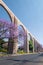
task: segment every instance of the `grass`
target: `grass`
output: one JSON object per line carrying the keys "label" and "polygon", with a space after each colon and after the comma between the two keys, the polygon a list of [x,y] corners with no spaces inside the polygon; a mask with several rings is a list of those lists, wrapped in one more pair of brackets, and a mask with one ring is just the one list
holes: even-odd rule
{"label": "grass", "polygon": [[26,53],[22,50],[18,50],[17,54],[24,54]]}
{"label": "grass", "polygon": [[7,56],[8,54],[1,52],[0,51],[0,56]]}

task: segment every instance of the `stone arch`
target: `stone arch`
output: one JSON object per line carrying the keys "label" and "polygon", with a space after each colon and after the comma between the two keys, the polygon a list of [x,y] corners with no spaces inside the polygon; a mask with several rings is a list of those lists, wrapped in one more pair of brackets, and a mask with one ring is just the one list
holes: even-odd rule
{"label": "stone arch", "polygon": [[0,8],[0,19],[5,20],[10,23],[11,23],[11,19],[7,12],[6,11],[1,5]]}
{"label": "stone arch", "polygon": [[20,24],[18,27],[18,49],[19,49],[23,50],[24,46],[23,48],[24,44],[24,30],[22,26]]}
{"label": "stone arch", "polygon": [[14,16],[13,12],[9,9],[5,3],[1,0],[0,3],[0,4],[5,10],[8,14],[11,20],[11,22],[14,22]]}
{"label": "stone arch", "polygon": [[25,27],[24,29],[23,25],[18,25],[21,26],[24,31],[25,31]]}
{"label": "stone arch", "polygon": [[21,23],[18,27],[20,26],[20,28],[21,26],[24,32],[24,37],[27,33],[26,30],[22,24]]}
{"label": "stone arch", "polygon": [[28,53],[29,52],[29,48],[27,40],[27,31],[25,27],[23,26],[25,25],[19,24],[19,26],[21,26],[24,32],[24,47],[23,45],[24,50],[23,48],[24,52]]}
{"label": "stone arch", "polygon": [[9,13],[6,9],[1,3],[0,6],[2,6],[9,16],[11,21],[12,21],[12,19]]}

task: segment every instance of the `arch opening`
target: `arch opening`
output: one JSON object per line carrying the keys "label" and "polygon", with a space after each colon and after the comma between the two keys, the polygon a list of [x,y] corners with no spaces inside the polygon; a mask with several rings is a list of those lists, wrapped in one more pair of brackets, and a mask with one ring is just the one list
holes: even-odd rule
{"label": "arch opening", "polygon": [[10,15],[3,5],[1,3],[0,6],[0,19],[4,19],[8,21],[12,21],[12,19]]}
{"label": "arch opening", "polygon": [[24,52],[24,43],[25,39],[24,41],[25,31],[24,33],[25,30],[22,25],[19,25],[18,28],[18,53],[20,51]]}

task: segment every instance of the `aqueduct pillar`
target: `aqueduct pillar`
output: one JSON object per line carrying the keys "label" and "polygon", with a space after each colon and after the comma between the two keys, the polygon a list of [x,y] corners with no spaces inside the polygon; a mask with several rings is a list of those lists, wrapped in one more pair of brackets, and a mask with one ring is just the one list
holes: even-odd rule
{"label": "aqueduct pillar", "polygon": [[27,53],[29,53],[29,43],[27,35],[27,32],[25,36],[23,37],[25,37],[24,40],[25,38],[24,45],[24,51]]}

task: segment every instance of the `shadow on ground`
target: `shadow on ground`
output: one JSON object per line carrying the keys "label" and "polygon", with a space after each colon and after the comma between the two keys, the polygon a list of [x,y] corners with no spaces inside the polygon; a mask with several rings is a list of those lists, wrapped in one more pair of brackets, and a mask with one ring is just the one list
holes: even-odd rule
{"label": "shadow on ground", "polygon": [[19,63],[20,61],[21,65],[28,62],[29,63],[43,63],[43,61],[42,61],[37,60],[39,61],[33,59],[37,59],[39,57],[43,57],[43,54],[41,54],[39,55],[34,57],[27,60],[23,59],[24,60],[20,60],[10,59],[6,59],[8,60],[15,61],[13,62],[18,62]]}

